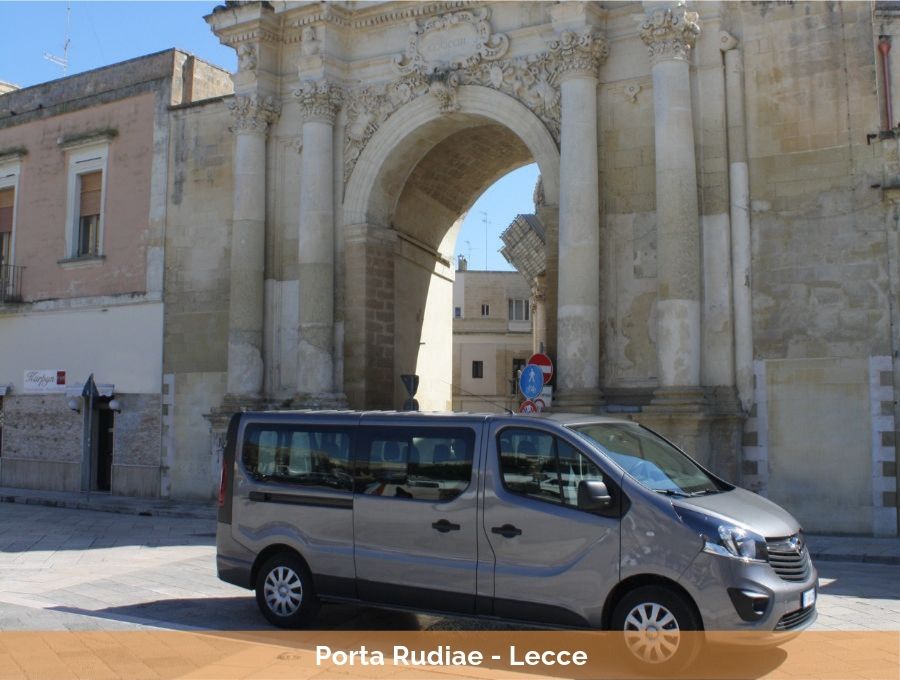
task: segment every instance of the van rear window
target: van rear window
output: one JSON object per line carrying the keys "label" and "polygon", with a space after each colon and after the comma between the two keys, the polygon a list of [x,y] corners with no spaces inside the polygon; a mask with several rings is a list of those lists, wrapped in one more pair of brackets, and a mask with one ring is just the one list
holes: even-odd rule
{"label": "van rear window", "polygon": [[418,428],[409,426],[401,428],[364,428],[361,432],[356,484],[356,492],[365,494],[424,501],[450,501],[464,492],[471,481],[475,434],[473,430],[466,428]]}
{"label": "van rear window", "polygon": [[350,463],[350,433],[338,428],[324,428],[259,424],[248,426],[245,436],[242,457],[244,467],[251,478],[261,481],[272,480],[351,491],[353,487]]}

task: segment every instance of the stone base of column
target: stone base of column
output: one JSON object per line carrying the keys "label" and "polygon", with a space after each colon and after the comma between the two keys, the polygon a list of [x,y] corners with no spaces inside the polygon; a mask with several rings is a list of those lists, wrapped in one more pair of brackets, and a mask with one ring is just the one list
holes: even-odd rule
{"label": "stone base of column", "polygon": [[346,395],[342,393],[327,393],[305,394],[296,394],[291,401],[289,408],[294,409],[325,410],[344,410],[348,409],[348,400]]}
{"label": "stone base of column", "polygon": [[636,418],[640,423],[656,431],[677,445],[701,464],[728,481],[736,483],[740,482],[741,441],[744,417],[736,392],[733,387],[702,388],[698,387],[667,387],[656,390],[652,401]]}
{"label": "stone base of column", "polygon": [[552,411],[558,413],[601,413],[605,404],[605,400],[602,393],[598,388],[594,390],[582,390],[562,392],[553,396]]}

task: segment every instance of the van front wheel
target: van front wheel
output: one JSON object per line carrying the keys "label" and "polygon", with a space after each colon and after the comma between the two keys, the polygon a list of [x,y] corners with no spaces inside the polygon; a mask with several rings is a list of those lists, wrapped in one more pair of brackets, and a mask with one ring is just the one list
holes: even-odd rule
{"label": "van front wheel", "polygon": [[623,643],[633,660],[643,668],[654,667],[669,669],[682,669],[694,659],[698,650],[698,635],[690,632],[700,630],[700,623],[690,603],[676,591],[660,586],[644,586],[627,593],[617,604],[612,617],[612,629],[623,633]]}
{"label": "van front wheel", "polygon": [[309,624],[314,620],[319,608],[319,603],[314,593],[311,576],[305,564],[296,556],[287,552],[281,552],[269,558],[258,570],[255,587],[257,604],[263,614],[270,623],[283,628],[298,628]]}

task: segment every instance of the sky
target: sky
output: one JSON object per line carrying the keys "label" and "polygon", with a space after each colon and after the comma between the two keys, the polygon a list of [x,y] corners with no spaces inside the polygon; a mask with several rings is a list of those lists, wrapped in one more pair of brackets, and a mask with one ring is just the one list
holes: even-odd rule
{"label": "sky", "polygon": [[[3,38],[0,42],[0,80],[26,87],[170,48],[177,47],[224,68],[234,71],[236,58],[233,50],[220,44],[203,19],[219,2],[158,1],[154,2],[71,2],[68,27],[69,47],[65,53],[67,2],[14,2],[0,0],[0,26],[4,27]],[[501,245],[499,235],[519,213],[533,213],[532,193],[538,174],[536,165],[529,165],[510,173],[488,189],[469,211],[457,240],[456,255],[466,255],[470,269],[508,270],[512,268],[499,253]],[[45,58],[45,54],[68,58],[68,70],[64,74],[61,66]]]}

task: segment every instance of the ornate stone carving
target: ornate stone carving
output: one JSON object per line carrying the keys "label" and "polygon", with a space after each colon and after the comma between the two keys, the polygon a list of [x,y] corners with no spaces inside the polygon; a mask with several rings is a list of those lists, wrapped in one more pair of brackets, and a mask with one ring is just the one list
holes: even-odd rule
{"label": "ornate stone carving", "polygon": [[722,30],[720,33],[720,43],[719,47],[722,52],[726,52],[736,48],[738,44],[738,39],[726,31]]}
{"label": "ornate stone carving", "polygon": [[539,207],[546,206],[546,202],[543,183],[541,174],[539,175],[533,191],[533,202],[536,212]]}
{"label": "ornate stone carving", "polygon": [[301,31],[301,55],[305,57],[318,54],[320,50],[320,42],[317,37],[317,32],[315,27],[311,26],[305,26]]}
{"label": "ornate stone carving", "polygon": [[257,65],[257,56],[255,47],[253,45],[246,43],[242,43],[237,46],[238,67],[238,71],[251,71],[256,69]]}
{"label": "ornate stone carving", "polygon": [[236,95],[228,105],[234,120],[231,130],[236,133],[241,132],[253,132],[265,134],[270,124],[276,120],[280,114],[280,102],[272,96],[244,95]]}
{"label": "ornate stone carving", "polygon": [[669,60],[687,60],[700,32],[700,27],[698,23],[699,13],[686,10],[683,2],[679,2],[672,7],[653,11],[644,18],[640,28],[640,37],[648,47],[652,63]]}
{"label": "ornate stone carving", "polygon": [[630,83],[623,88],[623,92],[627,99],[636,104],[638,94],[639,94],[642,88],[638,83]]}
{"label": "ornate stone carving", "polygon": [[337,113],[344,101],[344,93],[342,88],[331,82],[325,80],[302,82],[299,88],[294,94],[299,101],[301,122],[313,120],[327,123],[333,125]]}
{"label": "ornate stone carving", "polygon": [[348,179],[363,149],[376,130],[401,106],[421,96],[429,93],[437,98],[443,112],[458,110],[457,86],[474,85],[489,87],[516,98],[539,117],[557,142],[559,141],[560,117],[560,97],[558,85],[560,62],[558,54],[544,53],[538,55],[506,60],[480,61],[464,69],[434,73],[427,77],[415,70],[387,84],[372,85],[349,92],[347,102],[347,122],[345,130],[344,179]]}
{"label": "ornate stone carving", "polygon": [[459,73],[455,71],[450,72],[436,73],[429,76],[428,92],[438,100],[440,110],[444,113],[450,113],[458,110],[459,106],[457,98],[458,89],[460,82]]}
{"label": "ornate stone carving", "polygon": [[548,43],[551,53],[556,54],[560,61],[560,75],[565,76],[571,74],[596,76],[600,66],[608,57],[609,47],[604,37],[590,30],[579,33],[567,30],[561,32],[558,37]]}
{"label": "ornate stone carving", "polygon": [[404,75],[415,73],[425,76],[438,72],[473,66],[483,61],[492,61],[501,58],[508,51],[509,39],[505,34],[493,34],[489,21],[490,13],[487,8],[455,12],[430,18],[421,25],[416,21],[410,24],[410,33],[404,53],[394,58],[394,65],[398,72]]}

